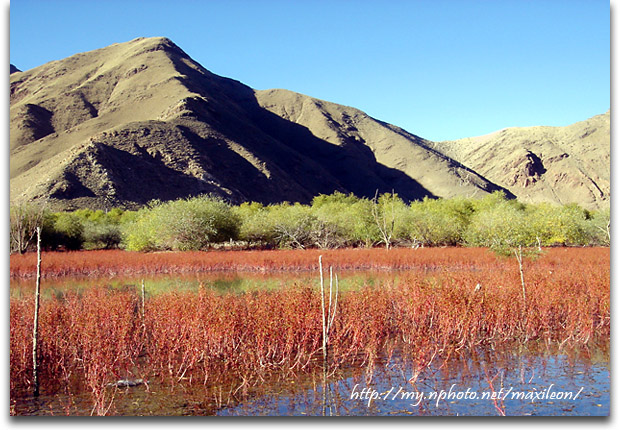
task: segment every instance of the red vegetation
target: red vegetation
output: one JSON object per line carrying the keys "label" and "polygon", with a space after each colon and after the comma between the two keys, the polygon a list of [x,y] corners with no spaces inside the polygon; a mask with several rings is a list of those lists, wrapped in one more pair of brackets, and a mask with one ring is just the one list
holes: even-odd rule
{"label": "red vegetation", "polygon": [[[482,250],[460,249],[323,252],[325,264],[337,267],[435,267],[436,271],[412,271],[396,281],[373,287],[366,286],[340,293],[337,312],[329,341],[329,369],[364,363],[371,366],[376,357],[400,351],[408,364],[412,384],[429,363],[476,347],[535,341],[548,345],[577,345],[610,341],[610,290],[609,249],[551,249],[544,257],[526,264],[527,304],[522,301],[520,279],[515,259],[498,259]],[[299,373],[321,365],[322,336],[320,294],[317,285],[292,285],[271,291],[254,291],[242,294],[220,294],[202,287],[198,293],[172,292],[149,297],[144,304],[144,315],[139,291],[96,288],[83,292],[68,292],[42,302],[40,325],[42,391],[52,392],[80,381],[93,395],[93,412],[107,414],[113,397],[107,384],[121,378],[159,379],[173,385],[181,381],[209,385],[234,375],[244,389],[272,372]],[[85,274],[97,267],[104,273],[122,266],[144,271],[150,258],[160,259],[158,270],[175,258],[179,268],[236,267],[281,269],[312,268],[319,253],[310,251],[292,252],[158,254],[99,253],[57,254],[53,256],[89,255],[88,264],[79,267]],[[11,298],[10,321],[11,397],[29,387],[31,375],[32,298]],[[97,265],[90,256],[117,257],[126,254],[125,266],[112,258]],[[60,271],[58,260],[47,266]]]}
{"label": "red vegetation", "polygon": [[[376,249],[365,249],[246,251],[170,252],[145,253],[116,250],[61,252],[47,252],[43,254],[42,273],[43,278],[70,276],[111,276],[144,274],[243,271],[255,271],[264,272],[318,270],[318,258],[320,254],[337,270],[373,270],[440,269],[448,267],[455,269],[490,267],[500,268],[504,263],[487,250],[478,248],[434,248],[412,249],[404,248],[388,250]],[[574,260],[599,262],[603,259],[609,260],[609,248],[590,248],[585,251],[580,248],[554,248],[546,250],[542,260],[552,265],[570,263]],[[10,255],[10,278],[34,278],[36,270],[36,255],[32,253]]]}

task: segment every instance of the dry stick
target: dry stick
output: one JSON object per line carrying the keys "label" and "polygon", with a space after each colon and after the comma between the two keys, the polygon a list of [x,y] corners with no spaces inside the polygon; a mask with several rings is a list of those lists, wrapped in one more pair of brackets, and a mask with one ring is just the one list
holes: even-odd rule
{"label": "dry stick", "polygon": [[336,274],[336,286],[335,297],[333,301],[333,282],[334,278],[332,265],[329,269],[330,273],[329,300],[328,304],[327,317],[325,314],[325,308],[324,289],[322,263],[322,256],[319,257],[319,262],[321,273],[321,290],[322,300],[323,322],[323,356],[324,360],[323,373],[323,416],[327,416],[328,410],[331,417],[332,413],[332,409],[329,403],[329,392],[331,388],[327,381],[328,344],[329,340],[329,333],[334,320],[336,310],[338,295],[338,279]]}
{"label": "dry stick", "polygon": [[325,364],[327,360],[327,344],[326,321],[325,305],[324,288],[323,272],[322,261],[322,254],[319,258],[320,280],[321,299],[322,313],[322,323],[323,339],[322,343],[323,349],[323,356]]}
{"label": "dry stick", "polygon": [[333,267],[330,265],[330,276],[329,297],[328,308],[326,313],[324,276],[323,278],[322,254],[319,258],[320,282],[321,303],[322,315],[322,330],[323,334],[322,345],[324,365],[325,367],[327,365],[328,355],[328,348],[329,334],[335,318],[338,298],[339,285],[337,275],[335,275],[335,296],[334,291],[333,279],[334,281]]}
{"label": "dry stick", "polygon": [[142,301],[141,305],[142,317],[143,323],[144,325],[145,311],[145,286],[144,279],[142,279],[141,284],[141,297]]}
{"label": "dry stick", "polygon": [[[338,277],[336,273],[335,278],[335,299],[334,301],[333,312],[330,305],[330,308],[328,322],[328,326],[327,330],[328,336],[334,321],[337,307],[339,288]],[[331,292],[330,294],[330,303],[331,301]]]}
{"label": "dry stick", "polygon": [[38,322],[39,312],[40,290],[41,268],[41,228],[37,226],[37,268],[36,277],[35,300],[34,318],[33,337],[33,388],[35,397],[39,396],[38,366],[37,348],[38,340]]}
{"label": "dry stick", "polygon": [[526,328],[525,329],[526,340],[527,338],[527,320],[528,316],[527,309],[527,303],[526,288],[524,279],[523,264],[523,254],[521,245],[519,245],[518,250],[514,248],[514,253],[518,263],[521,281],[522,291],[522,299],[523,303],[522,310],[522,319]]}
{"label": "dry stick", "polygon": [[521,280],[522,290],[522,295],[524,306],[526,305],[526,291],[524,278],[523,267],[523,256],[522,249],[521,245],[519,245],[518,250],[514,248],[514,253],[518,262]]}
{"label": "dry stick", "polygon": [[330,277],[329,294],[329,298],[327,314],[326,325],[326,334],[327,340],[326,344],[328,343],[329,335],[330,324],[329,323],[331,314],[332,306],[332,302],[333,280],[333,273],[332,266],[330,266],[329,269]]}
{"label": "dry stick", "polygon": [[327,310],[327,315],[325,325],[326,323],[326,346],[328,346],[329,340],[330,324],[329,324],[331,317],[332,305],[333,283],[333,274],[332,267],[331,265],[329,269],[330,273],[329,298]]}

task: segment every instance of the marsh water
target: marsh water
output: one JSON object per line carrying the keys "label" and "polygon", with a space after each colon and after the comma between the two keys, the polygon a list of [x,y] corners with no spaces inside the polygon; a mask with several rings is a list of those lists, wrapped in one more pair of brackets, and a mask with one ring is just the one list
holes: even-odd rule
{"label": "marsh water", "polygon": [[425,416],[460,416],[530,415],[545,416],[570,415],[609,415],[610,389],[609,366],[604,357],[578,354],[578,356],[519,353],[513,351],[498,361],[496,356],[463,358],[443,363],[441,370],[435,366],[426,370],[414,384],[410,380],[407,366],[402,366],[398,357],[376,363],[371,380],[366,372],[353,372],[323,383],[314,379],[312,388],[278,393],[267,393],[260,397],[218,411],[218,415],[265,415],[400,416],[412,415]]}
{"label": "marsh water", "polygon": [[[610,415],[610,355],[608,342],[600,345],[568,350],[552,345],[531,344],[526,347],[470,351],[460,356],[437,360],[415,378],[411,365],[398,351],[390,357],[377,357],[373,363],[363,363],[326,374],[319,365],[304,374],[288,375],[271,374],[249,384],[240,384],[238,380],[223,378],[216,384],[197,383],[188,378],[172,385],[156,380],[131,387],[113,388],[110,414],[127,416],[140,415],[176,416],[183,415],[259,416],[264,415],[398,416],[461,415],[472,416],[523,415],[552,416],[563,415],[586,416]],[[60,294],[68,289],[81,289],[105,284],[111,288],[138,289],[144,279],[147,296],[171,290],[197,291],[201,284],[225,293],[240,293],[257,288],[266,289],[299,283],[316,282],[316,277],[310,273],[288,274],[226,274],[174,276],[154,276],[145,278],[46,280],[42,291],[44,298]],[[12,398],[12,413],[18,415],[91,415],[92,399],[87,389],[78,384],[69,391],[44,392],[37,399],[26,393]],[[341,289],[396,282],[399,272],[381,273],[350,272],[341,274]],[[31,294],[35,284],[31,281],[11,281],[11,295]]]}

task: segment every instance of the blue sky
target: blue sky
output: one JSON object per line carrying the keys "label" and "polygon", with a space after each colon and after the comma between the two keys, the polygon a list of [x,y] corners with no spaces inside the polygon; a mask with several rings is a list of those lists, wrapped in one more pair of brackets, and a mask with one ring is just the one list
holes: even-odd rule
{"label": "blue sky", "polygon": [[610,9],[608,0],[479,0],[303,1],[197,0],[157,1],[13,0],[10,4],[10,62],[23,70],[74,54],[143,36],[167,36],[211,72],[238,80],[256,89],[283,88],[364,110],[372,116],[434,141],[481,135],[509,126],[568,125],[610,109]]}

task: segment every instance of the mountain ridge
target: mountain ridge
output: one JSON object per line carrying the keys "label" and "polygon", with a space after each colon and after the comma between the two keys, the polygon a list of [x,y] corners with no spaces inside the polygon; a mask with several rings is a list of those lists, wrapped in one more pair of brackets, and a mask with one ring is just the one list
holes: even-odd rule
{"label": "mountain ridge", "polygon": [[[138,207],[153,199],[165,200],[207,193],[218,195],[234,203],[252,200],[268,204],[283,201],[309,202],[316,195],[338,191],[371,198],[376,192],[395,191],[407,201],[428,197],[480,196],[499,190],[519,198],[518,187],[504,185],[505,178],[490,171],[489,178],[479,172],[485,169],[460,154],[457,144],[433,142],[371,117],[359,110],[281,89],[255,90],[235,80],[215,75],[193,60],[168,38],[139,38],[45,64],[10,76],[10,185],[12,202],[46,200],[52,207],[65,208],[85,207],[106,208],[113,206]],[[590,198],[592,206],[599,201]]]}

